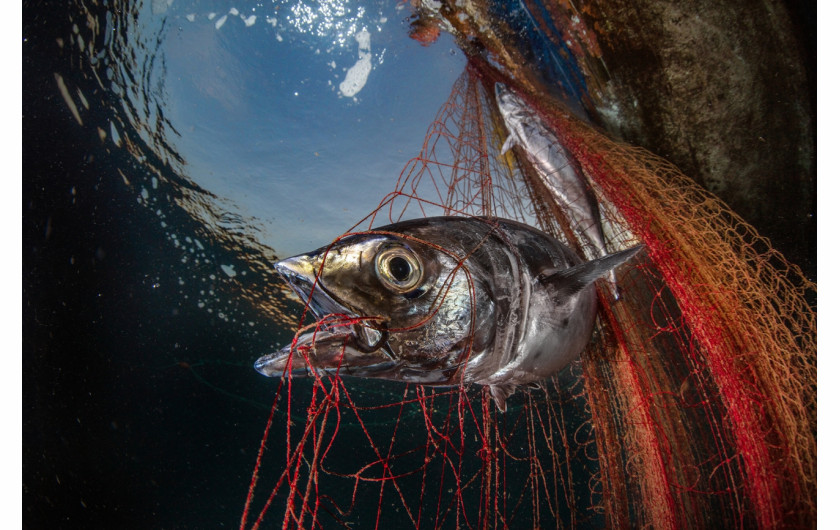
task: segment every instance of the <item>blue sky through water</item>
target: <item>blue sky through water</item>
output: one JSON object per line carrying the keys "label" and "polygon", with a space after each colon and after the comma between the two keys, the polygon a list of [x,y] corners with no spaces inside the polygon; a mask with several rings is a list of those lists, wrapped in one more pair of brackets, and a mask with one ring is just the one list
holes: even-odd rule
{"label": "blue sky through water", "polygon": [[448,33],[427,49],[408,37],[409,9],[395,2],[286,2],[245,9],[235,6],[201,11],[158,4],[159,15],[169,18],[158,53],[165,59],[164,89],[167,96],[167,116],[181,136],[171,141],[186,163],[187,176],[207,190],[226,200],[225,209],[255,218],[262,227],[261,240],[283,256],[302,252],[327,243],[372,210],[392,188],[406,161],[418,154],[428,127],[466,62]]}

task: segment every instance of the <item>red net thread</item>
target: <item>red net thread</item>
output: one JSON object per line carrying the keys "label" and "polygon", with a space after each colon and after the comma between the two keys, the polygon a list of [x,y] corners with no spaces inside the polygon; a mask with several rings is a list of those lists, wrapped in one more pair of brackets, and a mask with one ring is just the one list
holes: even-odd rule
{"label": "red net thread", "polygon": [[[599,315],[593,339],[581,359],[536,390],[522,389],[510,398],[508,412],[499,413],[488,394],[475,385],[438,388],[327,377],[289,381],[281,385],[274,408],[286,414],[285,440],[270,441],[267,426],[240,527],[248,526],[258,476],[269,460],[283,457],[271,447],[284,443],[286,460],[251,527],[258,528],[272,505],[284,502],[282,527],[332,527],[337,522],[378,528],[390,526],[482,528],[531,527],[691,528],[696,527],[767,528],[815,525],[816,423],[815,315],[806,298],[816,287],[718,199],[701,189],[670,164],[643,150],[617,143],[549,103],[520,94],[534,104],[591,181],[600,205],[611,252],[643,242],[647,253],[620,270],[621,299],[613,303],[606,287],[599,284]],[[430,127],[419,156],[408,162],[394,189],[354,230],[430,215],[489,215],[530,222],[580,250],[582,245],[558,204],[552,203],[520,148],[498,155],[507,133],[494,102],[493,84],[502,78],[476,61],[461,76]],[[300,329],[331,325],[327,320]],[[304,410],[302,421],[289,420]]]}

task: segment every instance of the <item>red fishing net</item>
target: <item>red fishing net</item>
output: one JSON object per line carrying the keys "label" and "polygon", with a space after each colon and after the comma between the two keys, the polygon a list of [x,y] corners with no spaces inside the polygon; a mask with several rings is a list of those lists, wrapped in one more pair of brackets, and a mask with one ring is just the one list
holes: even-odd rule
{"label": "red fishing net", "polygon": [[[547,101],[520,94],[538,110],[591,182],[600,206],[610,252],[644,242],[646,249],[618,274],[622,297],[613,302],[605,282],[599,282],[599,312],[595,333],[581,359],[537,389],[521,389],[508,399],[508,411],[498,412],[489,394],[478,386],[432,387],[335,377],[292,379],[281,383],[259,455],[240,525],[257,528],[274,512],[284,527],[354,526],[360,527],[473,528],[537,527],[684,528],[702,527],[759,528],[814,526],[816,514],[816,318],[808,299],[816,288],[728,207],[663,160],[643,150],[616,143]],[[406,165],[394,189],[354,232],[410,218],[435,215],[487,215],[525,221],[580,250],[583,246],[560,206],[552,202],[520,148],[499,154],[507,132],[496,105],[493,87],[499,75],[475,62],[462,75],[430,127],[420,154]]]}

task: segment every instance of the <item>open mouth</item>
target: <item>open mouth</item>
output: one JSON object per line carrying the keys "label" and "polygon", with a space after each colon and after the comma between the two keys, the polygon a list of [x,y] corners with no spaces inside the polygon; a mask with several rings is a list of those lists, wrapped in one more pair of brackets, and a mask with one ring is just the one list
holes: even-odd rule
{"label": "open mouth", "polygon": [[274,266],[286,282],[305,304],[318,321],[313,332],[299,335],[293,347],[289,344],[278,351],[261,357],[254,364],[255,369],[262,374],[271,377],[303,375],[319,375],[338,372],[364,376],[393,367],[393,356],[389,355],[387,343],[388,333],[384,327],[365,324],[357,313],[336,300],[317,279],[317,272],[321,266],[322,254],[296,256],[279,262]]}

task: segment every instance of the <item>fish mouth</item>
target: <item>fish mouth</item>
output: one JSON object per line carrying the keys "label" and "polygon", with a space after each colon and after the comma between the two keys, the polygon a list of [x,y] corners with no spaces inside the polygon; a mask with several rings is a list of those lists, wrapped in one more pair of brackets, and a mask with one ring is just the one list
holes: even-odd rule
{"label": "fish mouth", "polygon": [[517,100],[518,99],[509,88],[500,83],[495,83],[495,96],[500,109],[508,113],[512,113],[518,109]]}
{"label": "fish mouth", "polygon": [[365,323],[364,317],[350,307],[338,301],[317,278],[323,259],[323,254],[315,253],[289,258],[275,264],[275,268],[287,283],[317,319],[314,332],[300,334],[295,341],[276,352],[262,356],[253,364],[257,372],[269,377],[308,375],[323,375],[327,373],[340,373],[365,377],[392,368],[394,364],[393,354],[387,344],[388,330],[374,318]]}
{"label": "fish mouth", "polygon": [[511,92],[504,84],[497,82],[494,87],[497,100],[505,99]]}

